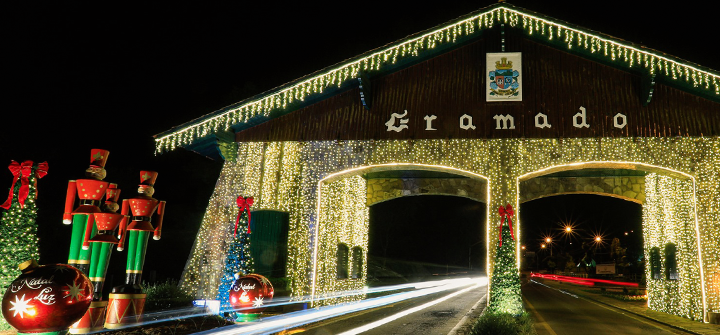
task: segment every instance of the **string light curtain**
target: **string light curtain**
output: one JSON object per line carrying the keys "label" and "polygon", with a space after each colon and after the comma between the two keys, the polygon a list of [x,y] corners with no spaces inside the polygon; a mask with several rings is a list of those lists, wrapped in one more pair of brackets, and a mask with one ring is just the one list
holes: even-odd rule
{"label": "string light curtain", "polygon": [[[364,240],[358,246],[365,247],[364,220],[342,212],[360,210],[353,197],[361,193],[362,185],[352,183],[356,174],[341,172],[364,167],[397,165],[398,170],[405,164],[456,173],[462,171],[488,177],[488,208],[496,208],[509,204],[518,209],[518,186],[521,177],[534,172],[556,168],[582,169],[584,164],[591,164],[594,169],[605,164],[611,169],[620,165],[648,170],[680,180],[683,187],[670,188],[665,199],[686,199],[671,210],[677,214],[692,209],[693,213],[685,215],[682,227],[669,228],[667,223],[662,224],[665,230],[672,230],[678,241],[678,268],[686,266],[685,275],[680,272],[681,280],[698,290],[683,291],[694,295],[681,298],[678,307],[667,312],[699,318],[704,310],[717,310],[720,306],[720,288],[717,284],[720,273],[720,209],[720,192],[716,189],[720,182],[720,138],[617,138],[547,139],[351,141],[284,142],[268,143],[238,143],[238,162],[228,162],[222,171],[182,279],[181,288],[199,297],[213,297],[218,285],[227,242],[228,225],[234,225],[235,196],[240,193],[255,197],[258,209],[287,211],[290,216],[287,271],[293,296],[297,298],[312,295],[319,297],[337,288],[325,279],[335,277],[335,257],[320,257],[334,254],[338,244],[327,236],[331,231],[325,218],[332,217],[335,226],[353,230],[352,239]],[[666,212],[650,209],[654,198],[650,195],[644,213],[644,230],[659,230],[657,222],[672,222],[659,218]],[[487,246],[494,246],[498,242],[494,224],[486,225]],[[492,275],[495,248],[488,248],[488,274]],[[522,221],[513,222],[517,241],[521,240]],[[688,182],[692,183],[692,193],[688,193]],[[357,204],[367,199],[360,195]],[[333,200],[341,205],[328,206]],[[265,187],[266,182],[273,183],[274,187]],[[332,184],[347,178],[342,184]],[[664,311],[659,305],[651,307]],[[336,177],[322,181],[332,175]]]}

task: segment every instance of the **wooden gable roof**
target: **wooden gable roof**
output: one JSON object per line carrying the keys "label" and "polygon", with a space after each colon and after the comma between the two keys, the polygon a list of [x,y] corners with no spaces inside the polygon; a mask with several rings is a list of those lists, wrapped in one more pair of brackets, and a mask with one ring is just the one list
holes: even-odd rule
{"label": "wooden gable roof", "polygon": [[[717,72],[662,53],[568,24],[512,5],[500,3],[467,15],[435,28],[419,33],[314,73],[272,90],[183,124],[156,136],[156,151],[161,152],[181,147],[201,151],[219,141],[374,139],[417,138],[460,138],[630,136],[720,136],[720,76]],[[522,102],[486,103],[481,89],[484,81],[484,53],[500,52],[503,47],[508,51],[523,51],[524,75],[527,95]],[[386,131],[382,127],[389,115],[411,109],[409,132],[401,134]],[[598,125],[586,132],[566,125],[579,106],[602,112],[591,114],[591,123]],[[516,130],[499,132],[492,121],[492,115],[519,115]],[[635,116],[637,122],[621,130],[612,127],[612,115],[621,110]],[[460,131],[457,125],[459,116],[469,113],[475,117],[475,129],[470,133]],[[535,113],[544,113],[556,129],[542,132],[533,126]],[[423,117],[431,114],[444,118],[436,132],[420,132],[425,127]]]}

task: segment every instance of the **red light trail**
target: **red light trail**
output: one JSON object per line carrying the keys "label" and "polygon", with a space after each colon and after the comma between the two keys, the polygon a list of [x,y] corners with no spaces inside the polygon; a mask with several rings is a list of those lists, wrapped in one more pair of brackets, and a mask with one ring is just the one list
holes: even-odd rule
{"label": "red light trail", "polygon": [[622,286],[639,287],[638,283],[628,282],[624,282],[601,279],[572,277],[568,276],[546,274],[532,273],[530,277],[536,277],[540,278],[553,280],[575,284],[589,286],[593,286],[597,283],[612,285]]}

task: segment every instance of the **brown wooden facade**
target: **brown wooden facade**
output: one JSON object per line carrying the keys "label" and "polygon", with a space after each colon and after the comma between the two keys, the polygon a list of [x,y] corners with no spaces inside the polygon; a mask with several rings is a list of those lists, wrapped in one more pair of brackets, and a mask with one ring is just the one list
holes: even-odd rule
{"label": "brown wooden facade", "polygon": [[[358,87],[333,95],[280,117],[236,133],[236,142],[252,141],[400,139],[513,138],[641,137],[720,136],[720,103],[659,83],[654,85],[652,99],[647,106],[643,106],[643,79],[641,75],[607,65],[528,39],[522,32],[507,31],[505,48],[506,52],[522,52],[523,102],[485,102],[485,89],[487,73],[485,62],[487,52],[501,52],[499,31],[489,33],[470,43],[395,72],[371,78],[372,107],[368,110],[363,107]],[[393,113],[402,113],[408,110],[409,128],[400,132],[388,131],[385,125]],[[516,129],[496,129],[495,115],[512,115]],[[573,127],[573,116],[580,112],[580,106],[586,109],[588,128]],[[471,116],[475,129],[460,129],[460,117],[465,114]],[[535,115],[545,113],[551,128],[535,127]],[[622,130],[614,127],[614,117],[619,112],[627,117],[627,124]],[[433,122],[434,131],[425,130],[425,115],[438,116]]]}

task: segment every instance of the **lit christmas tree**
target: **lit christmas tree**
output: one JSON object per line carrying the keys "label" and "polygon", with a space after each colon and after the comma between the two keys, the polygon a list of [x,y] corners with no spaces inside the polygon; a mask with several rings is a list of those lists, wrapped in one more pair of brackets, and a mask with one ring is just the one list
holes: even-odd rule
{"label": "lit christmas tree", "polygon": [[229,246],[225,263],[225,268],[224,273],[218,293],[218,299],[223,307],[230,307],[229,297],[230,289],[237,278],[236,275],[242,276],[254,272],[254,261],[250,253],[250,230],[249,226],[250,220],[250,207],[253,203],[253,198],[249,197],[246,199],[241,196],[237,199],[238,206],[240,207],[233,234],[233,239]]}
{"label": "lit christmas tree", "polygon": [[[47,174],[47,163],[35,164],[31,161],[26,161],[21,164],[14,161],[8,166],[14,176],[8,199],[0,207],[7,209],[2,214],[0,226],[0,296],[4,294],[9,284],[22,273],[18,268],[19,264],[31,259],[39,259],[36,218],[38,213],[35,201],[37,193],[37,179],[41,178]],[[12,327],[0,316],[0,330],[8,330]]]}
{"label": "lit christmas tree", "polygon": [[496,256],[492,276],[490,290],[490,300],[488,308],[490,312],[503,313],[508,313],[517,315],[523,312],[521,297],[521,288],[519,275],[515,255],[514,233],[512,229],[512,216],[515,214],[510,204],[505,207],[500,207],[499,212],[501,216],[501,236],[496,251]]}

